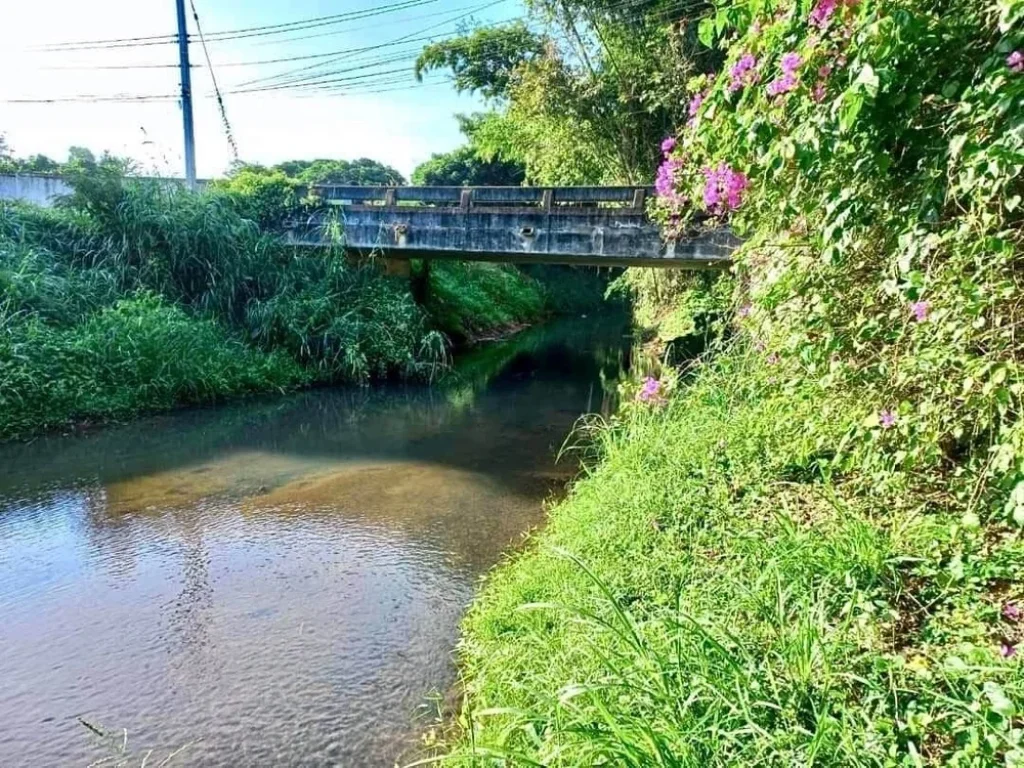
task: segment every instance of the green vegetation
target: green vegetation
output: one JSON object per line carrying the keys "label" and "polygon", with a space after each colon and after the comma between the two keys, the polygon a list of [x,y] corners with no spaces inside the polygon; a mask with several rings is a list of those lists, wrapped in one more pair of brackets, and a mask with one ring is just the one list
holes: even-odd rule
{"label": "green vegetation", "polygon": [[[448,758],[468,764],[682,766],[729,765],[1015,766],[1024,764],[1024,448],[1022,348],[1018,337],[1024,153],[1024,2],[904,0],[741,0],[692,10],[690,28],[708,46],[703,73],[688,83],[691,111],[662,146],[658,210],[670,232],[726,223],[746,238],[727,276],[650,278],[633,271],[622,281],[665,337],[696,331],[717,341],[702,360],[627,390],[623,410],[612,422],[582,424],[573,443],[586,457],[584,475],[527,550],[495,571],[467,618],[461,650],[467,696]],[[596,0],[564,4],[605,38],[613,23]],[[594,67],[613,65],[611,44],[593,55]]]}
{"label": "green vegetation", "polygon": [[472,145],[466,145],[448,153],[432,155],[431,159],[420,165],[413,171],[411,179],[414,185],[441,186],[518,186],[523,183],[525,176],[525,169],[517,163],[503,161],[499,158],[483,159]]}
{"label": "green vegetation", "polygon": [[457,338],[473,336],[494,327],[534,321],[546,311],[540,286],[517,271],[484,264],[478,269],[452,265],[437,270],[437,319],[413,300],[407,280],[384,276],[377,265],[354,266],[339,252],[292,248],[261,227],[280,223],[303,201],[295,199],[293,182],[280,172],[261,174],[246,171],[202,194],[124,179],[125,163],[112,158],[84,159],[63,167],[75,191],[60,207],[51,210],[9,203],[0,203],[0,436],[15,436],[76,421],[128,416],[139,411],[217,400],[250,392],[285,390],[301,386],[397,377],[431,379],[445,367],[450,342],[437,329],[450,330]]}
{"label": "green vegetation", "polygon": [[546,313],[544,290],[542,285],[526,276],[515,267],[498,264],[471,262],[439,261],[431,263],[429,288],[425,306],[438,328],[453,338],[462,341],[474,339],[484,334],[511,330],[535,320]]}

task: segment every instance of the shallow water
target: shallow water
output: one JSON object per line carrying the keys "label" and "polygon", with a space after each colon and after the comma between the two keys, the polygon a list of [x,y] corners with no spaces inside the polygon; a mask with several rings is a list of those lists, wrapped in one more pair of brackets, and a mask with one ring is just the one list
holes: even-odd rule
{"label": "shallow water", "polygon": [[[578,415],[610,408],[616,376],[628,363],[622,323],[579,320],[532,330],[511,341],[488,346],[460,360],[458,380],[437,388],[402,387],[321,391],[164,415],[80,435],[0,445],[0,766],[85,765],[121,748],[124,730],[135,765],[152,748],[151,766],[181,747],[172,765],[389,766],[414,754],[418,729],[434,715],[428,697],[451,687],[458,621],[480,576],[542,518],[542,501],[563,487],[575,466],[554,456]],[[116,747],[106,745],[79,722],[79,717],[116,737]]]}

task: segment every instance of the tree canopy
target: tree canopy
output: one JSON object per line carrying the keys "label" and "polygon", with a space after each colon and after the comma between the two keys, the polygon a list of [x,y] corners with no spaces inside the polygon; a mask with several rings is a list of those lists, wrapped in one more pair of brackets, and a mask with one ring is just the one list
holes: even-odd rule
{"label": "tree canopy", "polygon": [[487,98],[499,98],[506,95],[518,68],[522,65],[542,55],[550,43],[546,37],[532,32],[523,21],[496,27],[481,27],[461,36],[431,44],[425,47],[415,63],[415,74],[419,80],[425,72],[442,69],[452,70],[455,88],[459,91],[479,92]]}
{"label": "tree canopy", "polygon": [[522,184],[525,178],[525,169],[521,164],[496,158],[484,160],[471,145],[465,145],[450,152],[434,154],[431,159],[421,164],[412,172],[411,182],[416,185],[459,186],[517,186]]}
{"label": "tree canopy", "polygon": [[491,111],[471,121],[466,130],[476,151],[484,157],[498,156],[521,163],[531,184],[651,183],[659,160],[657,148],[662,138],[685,119],[690,95],[687,81],[714,65],[721,54],[699,46],[694,25],[686,22],[704,12],[709,5],[703,0],[642,0],[626,3],[611,0],[531,0],[531,20],[497,27],[480,27],[455,38],[425,47],[416,64],[416,74],[442,69],[450,70],[456,89],[482,94],[490,103]]}
{"label": "tree canopy", "polygon": [[272,174],[278,172],[301,184],[338,184],[368,186],[386,186],[405,185],[405,179],[397,170],[392,167],[368,158],[360,158],[352,161],[327,159],[299,160],[286,161],[267,168],[257,164],[240,163],[230,175],[235,175],[244,170],[254,173]]}

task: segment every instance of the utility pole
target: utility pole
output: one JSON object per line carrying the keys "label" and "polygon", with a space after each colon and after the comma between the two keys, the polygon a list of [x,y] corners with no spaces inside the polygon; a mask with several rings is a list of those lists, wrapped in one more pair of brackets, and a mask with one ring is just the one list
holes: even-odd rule
{"label": "utility pole", "polygon": [[183,117],[185,170],[186,182],[189,189],[194,191],[196,186],[195,146],[189,56],[189,44],[186,23],[184,0],[176,0],[178,35],[179,58],[181,77],[181,100]]}

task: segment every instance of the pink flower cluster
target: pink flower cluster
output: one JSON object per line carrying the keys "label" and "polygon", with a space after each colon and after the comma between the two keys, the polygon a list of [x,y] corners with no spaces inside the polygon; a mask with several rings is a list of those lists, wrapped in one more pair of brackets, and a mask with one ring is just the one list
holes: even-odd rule
{"label": "pink flower cluster", "polygon": [[683,159],[667,157],[658,169],[655,184],[655,191],[658,197],[664,198],[668,200],[676,200],[678,196],[676,189],[677,183],[676,173],[684,166]]}
{"label": "pink flower cluster", "polygon": [[839,0],[819,0],[809,15],[809,22],[818,28],[823,29],[827,26],[839,4]]}
{"label": "pink flower cluster", "polygon": [[691,120],[696,118],[700,108],[702,105],[706,95],[702,92],[698,92],[690,99],[688,113]]}
{"label": "pink flower cluster", "polygon": [[772,96],[778,96],[796,89],[799,83],[797,76],[797,70],[803,65],[803,58],[797,53],[792,51],[783,55],[781,62],[782,76],[772,81],[767,87],[768,94]]}
{"label": "pink flower cluster", "polygon": [[735,92],[746,86],[757,82],[759,78],[757,70],[757,61],[755,57],[748,52],[743,55],[729,71],[730,77],[730,83],[727,89],[731,92]]}
{"label": "pink flower cluster", "polygon": [[921,323],[927,321],[930,311],[930,305],[928,301],[923,301],[919,300],[910,304],[910,310],[916,322]]}
{"label": "pink flower cluster", "polygon": [[709,211],[721,215],[738,208],[742,202],[743,194],[749,186],[749,181],[745,174],[734,170],[727,164],[723,162],[716,168],[705,168],[703,172],[705,176],[704,201],[705,205]]}
{"label": "pink flower cluster", "polygon": [[818,72],[819,78],[814,86],[812,90],[812,99],[817,103],[822,102],[825,98],[828,78],[832,71],[832,64],[825,64],[819,68]]}
{"label": "pink flower cluster", "polygon": [[669,155],[677,146],[676,137],[668,136],[662,142],[660,146],[664,159],[658,170],[655,182],[656,195],[671,202],[679,202],[680,199],[676,190],[677,182],[676,174],[684,166],[683,158],[674,158]]}
{"label": "pink flower cluster", "polygon": [[1011,71],[1015,73],[1024,73],[1024,51],[1016,50],[1007,57],[1006,62]]}
{"label": "pink flower cluster", "polygon": [[641,388],[637,394],[637,400],[647,403],[662,403],[665,399],[661,392],[661,382],[653,377],[646,377]]}

